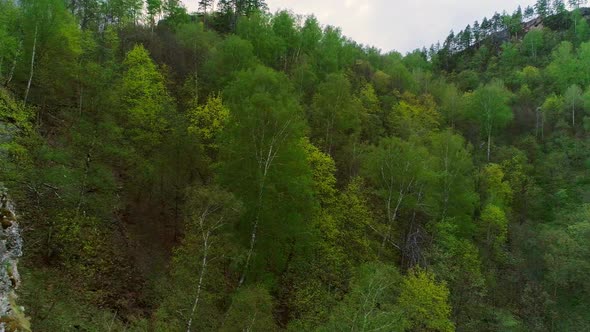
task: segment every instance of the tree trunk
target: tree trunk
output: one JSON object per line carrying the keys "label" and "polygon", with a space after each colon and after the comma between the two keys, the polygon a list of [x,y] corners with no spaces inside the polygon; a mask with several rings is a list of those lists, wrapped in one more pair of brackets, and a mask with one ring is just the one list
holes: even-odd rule
{"label": "tree trunk", "polygon": [[488,163],[490,161],[491,147],[491,130],[488,131],[487,149],[487,159]]}
{"label": "tree trunk", "polygon": [[573,102],[572,111],[572,129],[576,128],[575,127],[575,101]]}
{"label": "tree trunk", "polygon": [[35,32],[33,46],[31,60],[30,73],[28,82],[24,98],[24,104],[26,105],[27,102],[34,73],[34,66],[35,60],[36,48],[38,29],[38,25],[36,24],[35,28]]}
{"label": "tree trunk", "polygon": [[208,240],[210,234],[208,231],[204,237],[204,250],[200,273],[199,278],[197,289],[197,293],[194,300],[190,316],[187,325],[187,332],[190,332],[193,318],[199,303],[202,286],[203,281],[207,263],[209,244]]}
{"label": "tree trunk", "polygon": [[256,240],[258,226],[260,218],[260,212],[262,208],[263,193],[264,187],[264,180],[263,178],[259,194],[258,201],[258,205],[250,240],[249,248],[243,273],[239,281],[238,287],[241,287],[245,280],[245,278],[253,252],[254,247]]}
{"label": "tree trunk", "polygon": [[386,234],[384,234],[382,242],[382,248],[384,248],[387,241],[390,239],[392,230],[393,230],[393,224],[394,224],[397,217],[398,212],[405,195],[403,189],[401,189],[399,195],[395,208],[392,215],[391,210],[390,201],[388,201],[388,226]]}
{"label": "tree trunk", "polygon": [[22,48],[22,39],[19,43],[19,48],[18,48],[13,61],[11,69],[6,82],[5,81],[5,86],[8,86],[10,83],[13,77],[17,62],[19,56]]}

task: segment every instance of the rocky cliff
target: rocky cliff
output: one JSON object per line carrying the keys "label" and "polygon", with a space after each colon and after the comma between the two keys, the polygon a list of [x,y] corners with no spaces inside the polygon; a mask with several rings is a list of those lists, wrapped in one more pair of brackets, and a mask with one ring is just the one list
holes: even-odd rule
{"label": "rocky cliff", "polygon": [[14,205],[8,196],[6,189],[0,183],[0,221],[1,225],[0,230],[0,332],[9,331],[30,331],[30,325],[24,314],[24,308],[17,305],[16,300],[17,300],[16,291],[20,284],[20,277],[17,266],[19,258],[22,256],[22,251],[23,243],[17,219]]}

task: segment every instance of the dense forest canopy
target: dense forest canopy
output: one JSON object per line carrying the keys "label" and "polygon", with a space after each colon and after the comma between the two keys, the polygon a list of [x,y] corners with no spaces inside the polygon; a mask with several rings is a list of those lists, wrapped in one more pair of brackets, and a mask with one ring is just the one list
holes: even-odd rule
{"label": "dense forest canopy", "polygon": [[[0,179],[16,203],[24,237],[19,298],[34,331],[589,331],[590,327],[590,14],[583,1],[539,0],[535,6],[478,20],[439,44],[403,55],[361,45],[343,36],[339,29],[284,10],[271,14],[263,0],[200,0],[198,13],[188,13],[179,0],[0,0]],[[8,318],[0,319],[9,328],[27,330]]]}

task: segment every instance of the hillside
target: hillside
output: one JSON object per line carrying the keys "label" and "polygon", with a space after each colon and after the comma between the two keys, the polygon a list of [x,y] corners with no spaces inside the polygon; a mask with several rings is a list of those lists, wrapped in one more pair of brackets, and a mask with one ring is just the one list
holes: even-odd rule
{"label": "hillside", "polygon": [[200,1],[200,12],[191,14],[177,1],[146,0],[0,0],[0,187],[10,195],[10,217],[19,221],[24,256],[19,260],[20,286],[7,274],[15,262],[0,269],[3,296],[19,286],[9,302],[19,318],[0,317],[0,329],[15,330],[15,324],[40,331],[589,331],[590,323],[590,13],[584,1],[554,2],[539,0],[534,8],[496,15],[469,26],[436,45],[404,55],[364,46],[342,35],[338,28],[284,11],[270,14],[264,1]]}

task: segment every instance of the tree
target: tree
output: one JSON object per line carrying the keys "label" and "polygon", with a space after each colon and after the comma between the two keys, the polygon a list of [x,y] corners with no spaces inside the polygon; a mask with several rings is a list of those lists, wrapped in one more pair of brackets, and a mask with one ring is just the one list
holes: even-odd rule
{"label": "tree", "polygon": [[30,102],[29,98],[35,97],[31,93],[35,94],[33,82],[42,87],[40,94],[51,102],[60,97],[68,96],[74,89],[71,83],[76,81],[75,70],[78,66],[72,66],[71,63],[76,63],[81,52],[80,41],[80,33],[73,18],[68,12],[63,1],[55,0],[46,0],[36,1],[26,0],[21,2],[22,10],[22,19],[23,43],[26,59],[27,84],[24,90],[24,103]]}
{"label": "tree", "polygon": [[458,231],[466,233],[478,198],[475,189],[473,174],[474,168],[470,153],[472,147],[467,145],[463,137],[449,130],[429,134],[426,145],[432,160],[431,168],[436,175],[430,185],[430,194],[426,199],[426,203],[437,221],[451,220],[456,226]]}
{"label": "tree", "polygon": [[492,204],[507,209],[512,198],[512,190],[509,184],[504,180],[505,175],[501,165],[491,163],[491,164],[486,165],[482,171],[481,176],[482,182],[480,186],[481,194],[481,200],[483,204]]}
{"label": "tree", "polygon": [[147,12],[151,27],[153,33],[154,26],[156,25],[157,17],[162,14],[163,9],[163,5],[162,0],[146,0]]}
{"label": "tree", "polygon": [[[19,39],[16,30],[21,13],[15,5],[10,1],[0,2],[0,13],[4,13],[0,19],[0,44],[4,46],[0,51],[0,81],[7,84],[12,78],[22,43]],[[6,71],[5,67],[12,68]]]}
{"label": "tree", "polygon": [[523,39],[522,44],[529,55],[536,59],[539,49],[542,48],[543,42],[543,30],[533,29],[526,34]]}
{"label": "tree", "polygon": [[565,12],[566,12],[566,10],[565,3],[562,1],[564,0],[554,0],[552,6],[552,13],[555,14],[561,14]]}
{"label": "tree", "polygon": [[200,299],[209,262],[209,254],[215,233],[236,215],[239,207],[231,196],[216,189],[211,190],[201,189],[190,193],[190,200],[187,205],[189,210],[188,214],[191,218],[190,226],[191,231],[200,235],[202,247],[201,253],[202,257],[197,286],[187,325],[187,331],[191,330],[193,318],[197,312]]}
{"label": "tree", "polygon": [[166,89],[164,78],[155,65],[146,49],[142,46],[135,46],[126,56],[124,61],[125,71],[121,80],[119,90],[121,101],[123,107],[119,115],[124,123],[123,126],[128,129],[127,134],[133,143],[134,150],[150,155],[161,140],[167,126],[166,113],[171,105],[171,101]]}
{"label": "tree", "polygon": [[421,195],[421,184],[426,172],[426,165],[429,161],[428,152],[414,140],[407,142],[395,137],[383,138],[379,145],[371,148],[365,158],[364,171],[365,175],[376,188],[376,193],[385,205],[385,215],[386,219],[379,233],[382,238],[381,248],[390,247],[399,247],[393,240],[393,231],[403,206],[413,196]]}
{"label": "tree", "polygon": [[350,159],[343,155],[343,149],[355,143],[360,133],[360,119],[358,111],[360,107],[359,102],[352,92],[350,83],[346,77],[342,74],[331,74],[326,79],[326,81],[319,86],[313,100],[312,110],[309,115],[309,120],[313,129],[312,134],[312,139],[321,147],[323,151],[329,154],[334,158],[341,168],[344,160]]}
{"label": "tree", "polygon": [[590,69],[586,67],[590,65],[590,42],[582,42],[580,46],[577,51],[577,59],[576,70],[578,77],[577,83],[579,81],[580,86],[586,86],[590,84]]}
{"label": "tree", "polygon": [[441,122],[440,113],[436,111],[434,100],[428,95],[419,97],[406,91],[401,97],[399,103],[394,106],[387,119],[386,124],[390,130],[389,134],[393,134],[406,139],[413,135],[420,136],[428,132],[436,130]]}
{"label": "tree", "polygon": [[453,84],[444,85],[443,89],[440,104],[440,110],[446,122],[450,127],[454,128],[457,122],[462,119],[465,115],[465,101],[457,86]]}
{"label": "tree", "polygon": [[480,87],[467,97],[471,114],[475,119],[479,121],[481,127],[487,138],[487,160],[490,161],[492,134],[495,129],[500,129],[507,125],[513,118],[513,114],[511,109],[508,104],[512,94],[506,89],[501,81],[494,81]]}
{"label": "tree", "polygon": [[[242,209],[241,204],[230,194],[216,187],[188,188],[186,195],[185,212],[186,217],[184,237],[175,250],[171,268],[171,273],[162,289],[164,305],[156,313],[158,328],[168,328],[173,327],[179,330],[193,331],[218,328],[223,313],[217,309],[215,303],[223,297],[221,281],[226,260],[225,255],[235,249],[229,244],[230,240],[224,230],[230,228],[239,216]],[[179,316],[178,312],[185,313]]]}
{"label": "tree", "polygon": [[488,251],[499,255],[503,246],[507,239],[508,227],[508,223],[507,218],[503,209],[491,203],[484,207],[480,217],[480,231],[484,239]]}
{"label": "tree", "polygon": [[358,331],[384,330],[391,331],[403,331],[409,329],[409,322],[396,305],[396,299],[399,293],[399,285],[403,283],[403,279],[395,266],[379,264],[366,264],[359,267],[351,286],[351,290],[342,301],[332,312],[329,322],[319,328],[318,331],[341,331],[345,330]]}
{"label": "tree", "polygon": [[579,10],[576,10],[572,15],[572,19],[574,23],[574,31],[576,38],[577,43],[582,43],[587,41],[590,37],[590,25],[586,19],[581,14]]}
{"label": "tree", "polygon": [[536,12],[539,17],[544,18],[548,16],[551,10],[549,0],[537,0],[537,1],[534,6]]}
{"label": "tree", "polygon": [[453,318],[458,330],[470,330],[477,326],[481,326],[483,322],[482,312],[485,306],[486,288],[479,248],[471,241],[475,233],[471,226],[466,230],[451,217],[437,223],[432,233],[434,238],[433,248],[428,251],[428,259],[431,263],[432,271],[448,284],[450,292],[449,299],[453,308]]}
{"label": "tree", "polygon": [[535,13],[535,9],[530,5],[526,7],[524,11],[524,19],[531,19]]}
{"label": "tree", "polygon": [[213,91],[219,90],[226,84],[233,79],[235,74],[239,71],[251,68],[257,64],[254,54],[253,45],[248,41],[244,40],[237,36],[233,35],[225,39],[219,43],[205,66],[207,77],[215,78],[211,85],[213,85]]}
{"label": "tree", "polygon": [[460,41],[463,49],[466,49],[470,47],[471,46],[472,38],[472,30],[470,25],[467,25],[467,26],[464,31],[460,34]]}
{"label": "tree", "polygon": [[451,314],[451,308],[448,302],[449,292],[447,286],[443,283],[437,283],[435,277],[432,273],[418,268],[409,271],[403,282],[398,301],[398,305],[404,316],[409,322],[409,326],[411,330],[420,331],[438,331],[443,332],[450,331],[454,331],[455,327],[450,318]]}
{"label": "tree", "polygon": [[581,108],[583,104],[582,95],[582,89],[576,85],[571,85],[566,91],[564,97],[566,107],[571,110],[571,120],[572,128],[575,129],[576,119],[576,109]]}
{"label": "tree", "polygon": [[190,123],[188,131],[196,135],[209,149],[216,150],[217,147],[216,142],[217,137],[223,130],[229,118],[229,110],[223,103],[221,95],[213,95],[208,98],[206,105],[197,105],[195,100],[193,101],[192,108],[188,110],[188,116]]}
{"label": "tree", "polygon": [[543,226],[543,233],[542,242],[548,245],[549,249],[544,258],[548,269],[549,274],[547,277],[548,281],[558,287],[578,286],[579,290],[586,293],[590,291],[590,287],[585,278],[581,277],[590,267],[587,257],[583,254],[588,251],[582,244],[584,238],[590,233],[590,226],[586,219],[590,211],[588,205],[581,205],[573,211],[558,218],[554,223]]}
{"label": "tree", "polygon": [[204,15],[206,15],[207,14],[209,9],[213,6],[214,0],[199,0],[198,3],[198,10]]}
{"label": "tree", "polygon": [[552,62],[548,65],[546,69],[548,73],[553,79],[555,82],[557,92],[565,91],[572,83],[576,83],[580,84],[580,73],[577,60],[573,50],[573,46],[569,41],[564,41],[555,48],[552,54]]}
{"label": "tree", "polygon": [[238,19],[242,16],[249,16],[254,13],[264,11],[268,8],[264,0],[219,0],[217,5],[218,11],[220,15],[224,21],[225,28],[230,31],[234,31],[237,25]]}
{"label": "tree", "polygon": [[311,186],[311,172],[304,156],[304,151],[300,143],[305,127],[301,112],[286,77],[266,67],[259,66],[254,69],[240,72],[224,92],[225,99],[230,110],[230,121],[221,137],[219,145],[220,163],[218,170],[219,180],[224,186],[231,189],[247,208],[238,229],[242,239],[247,238],[247,251],[239,284],[244,282],[246,275],[265,275],[265,265],[271,274],[282,270],[286,265],[290,250],[296,249],[302,240],[301,235],[306,226],[306,211],[310,210]]}

